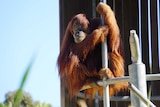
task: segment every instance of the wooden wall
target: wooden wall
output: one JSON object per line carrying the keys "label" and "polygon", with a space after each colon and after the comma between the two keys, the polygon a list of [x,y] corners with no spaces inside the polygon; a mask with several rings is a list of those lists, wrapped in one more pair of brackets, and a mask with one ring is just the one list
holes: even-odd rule
{"label": "wooden wall", "polygon": [[[141,0],[141,7],[142,7],[141,11],[142,27],[141,26],[142,34],[141,36],[142,40],[142,60],[145,65],[146,63],[146,72],[149,73],[152,71],[152,73],[158,73],[160,72],[159,61],[160,57],[160,53],[158,53],[158,45],[160,41],[158,41],[158,37],[157,18],[157,10],[157,6],[156,4],[157,0],[151,0],[151,4],[150,2],[151,8],[151,53],[152,51],[151,59],[152,63],[150,63],[149,58],[149,47],[148,40],[149,42],[148,31],[148,20],[147,16],[148,14],[147,10],[148,6],[147,0]],[[107,0],[107,4],[111,6],[115,13],[119,27],[120,27],[121,34],[123,41],[124,45],[125,61],[125,65],[126,75],[128,75],[127,68],[129,64],[131,64],[130,56],[129,41],[129,33],[131,29],[132,29],[136,30],[138,35],[139,35],[139,31],[138,10],[138,0]],[[92,7],[92,3],[93,1],[97,5],[99,1],[97,0],[59,0],[60,20],[60,41],[63,39],[63,35],[67,25],[71,18],[76,14],[81,13],[85,13],[88,17],[92,17],[93,16],[92,11],[94,8]],[[66,90],[63,83],[63,80],[61,80],[61,107],[76,107],[76,100],[77,98],[70,99]],[[148,82],[148,88],[151,84],[152,90],[152,95],[159,95],[160,97],[160,81],[155,81],[157,82]],[[128,106],[128,102],[112,102],[110,107],[126,107]],[[160,101],[155,101],[157,102],[153,102],[158,106],[160,106]]]}

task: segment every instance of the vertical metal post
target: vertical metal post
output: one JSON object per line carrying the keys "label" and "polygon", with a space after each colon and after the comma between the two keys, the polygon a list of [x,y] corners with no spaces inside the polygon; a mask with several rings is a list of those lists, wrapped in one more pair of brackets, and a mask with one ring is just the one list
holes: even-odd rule
{"label": "vertical metal post", "polygon": [[[110,107],[110,103],[109,92],[109,85],[105,84],[105,82],[106,78],[104,76],[103,81],[104,85],[103,86],[103,106],[106,107]],[[107,45],[107,41],[106,38],[104,43],[102,43],[102,68],[108,68],[108,58],[107,54],[108,52]],[[107,3],[107,0],[101,0],[101,2]],[[101,23],[104,24],[104,23],[105,22]],[[102,20],[102,17],[101,18]]]}
{"label": "vertical metal post", "polygon": [[[104,76],[103,81],[103,106],[106,107],[110,107],[110,103],[109,92],[109,85],[105,83],[106,78]],[[107,50],[107,46],[106,39],[104,43],[102,43],[102,66],[103,68],[107,68],[108,66],[108,61]]]}
{"label": "vertical metal post", "polygon": [[[158,23],[158,53],[160,54],[160,1],[159,0],[157,0],[157,23]],[[159,68],[160,68],[160,58],[159,58]],[[160,57],[160,56],[159,57]]]}
{"label": "vertical metal post", "polygon": [[98,91],[95,96],[95,102],[94,100],[95,106],[95,107],[99,107],[99,98]]}
{"label": "vertical metal post", "polygon": [[151,5],[150,7],[151,3],[150,0],[147,1],[148,5],[148,11],[147,9],[148,13],[148,41],[149,49],[148,47],[149,51],[149,60],[150,70],[150,74],[152,74],[152,67],[151,69],[152,65],[152,49],[151,36]]}
{"label": "vertical metal post", "polygon": [[[129,39],[131,52],[132,64],[128,66],[130,78],[130,82],[138,88],[136,89],[140,89],[139,90],[144,96],[145,97],[147,98],[147,94],[146,81],[146,74],[145,65],[142,63],[141,58],[139,46],[139,42],[138,37],[135,30],[131,30],[130,33],[130,37]],[[134,95],[135,94],[131,92],[133,91],[130,92],[131,96],[131,103],[133,107],[147,107],[141,100]]]}
{"label": "vertical metal post", "polygon": [[141,22],[141,0],[138,0],[138,14],[139,28],[139,35],[140,49],[140,54],[142,57],[142,32],[141,27],[142,29]]}

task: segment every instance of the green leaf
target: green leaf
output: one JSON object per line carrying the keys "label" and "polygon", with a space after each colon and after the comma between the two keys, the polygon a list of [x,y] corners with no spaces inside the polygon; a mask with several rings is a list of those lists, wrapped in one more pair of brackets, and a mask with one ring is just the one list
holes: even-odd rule
{"label": "green leaf", "polygon": [[29,73],[34,61],[35,57],[34,56],[31,60],[31,61],[28,66],[23,76],[19,89],[23,89],[25,83],[27,79]]}
{"label": "green leaf", "polygon": [[27,68],[28,69],[26,69],[24,74],[19,88],[17,92],[16,93],[14,100],[14,106],[12,107],[18,107],[20,104],[22,98],[22,94],[23,92],[22,91],[27,79],[29,73],[35,59],[35,55],[34,55],[29,64]]}

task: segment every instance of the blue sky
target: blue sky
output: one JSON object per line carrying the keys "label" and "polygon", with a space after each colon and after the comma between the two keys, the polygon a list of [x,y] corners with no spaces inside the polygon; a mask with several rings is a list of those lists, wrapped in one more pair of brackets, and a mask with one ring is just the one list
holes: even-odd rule
{"label": "blue sky", "polygon": [[30,73],[24,88],[25,91],[30,93],[34,101],[40,100],[39,101],[48,103],[52,104],[52,106],[56,107],[60,107],[60,83],[57,68],[56,62],[59,51],[59,0],[1,0],[0,3],[0,102],[3,102],[5,94],[9,91],[14,91],[19,87],[22,76],[31,59],[34,54],[36,54],[36,58],[32,67]]}

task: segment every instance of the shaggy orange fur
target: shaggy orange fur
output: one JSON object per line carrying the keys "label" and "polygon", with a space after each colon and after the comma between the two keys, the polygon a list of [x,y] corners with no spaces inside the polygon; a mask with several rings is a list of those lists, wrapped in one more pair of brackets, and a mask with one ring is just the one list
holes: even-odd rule
{"label": "shaggy orange fur", "polygon": [[[97,20],[91,20],[87,18],[84,14],[79,14],[73,17],[69,23],[66,29],[62,43],[59,56],[58,57],[58,61],[59,73],[61,78],[64,79],[66,87],[68,91],[71,96],[76,96],[80,90],[84,85],[90,85],[91,83],[101,79],[101,76],[106,76],[107,78],[111,78],[120,77],[124,76],[124,60],[121,54],[120,45],[121,40],[120,39],[120,33],[119,28],[117,24],[116,19],[113,12],[109,6],[103,3],[99,3],[97,6],[97,12],[103,16],[105,21],[105,25],[101,26],[99,25],[101,24],[95,25],[96,21]],[[84,28],[88,30],[86,38],[81,42],[77,44],[77,43],[74,42],[73,33],[73,23],[78,20],[83,27]],[[108,53],[109,63],[109,68],[105,69],[102,68],[101,49],[101,43],[104,42],[104,41],[107,36]],[[118,83],[120,84],[111,85],[109,89],[110,93],[110,95],[114,95],[114,93],[118,92],[126,87],[126,83]],[[98,90],[101,96],[103,93],[103,88],[101,87],[96,87],[94,88],[88,89],[83,92],[86,94],[91,94],[91,99],[94,95]]]}

